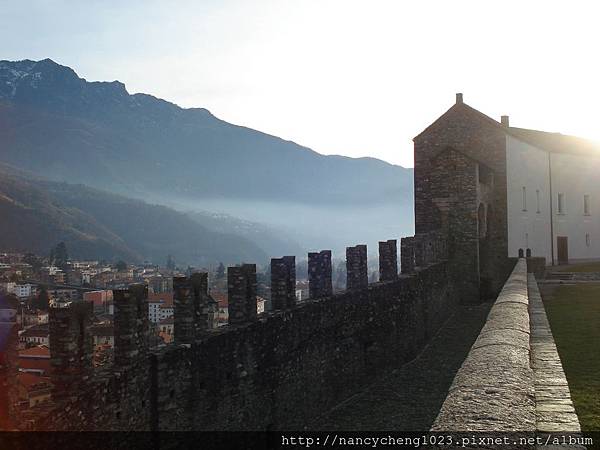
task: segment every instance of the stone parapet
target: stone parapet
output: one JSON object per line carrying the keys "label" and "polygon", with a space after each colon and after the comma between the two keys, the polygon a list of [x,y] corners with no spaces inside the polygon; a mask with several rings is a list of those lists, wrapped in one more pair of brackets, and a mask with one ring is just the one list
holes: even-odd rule
{"label": "stone parapet", "polygon": [[528,307],[527,268],[525,259],[520,258],[490,312],[485,325],[454,379],[446,399],[432,427],[432,431],[467,431],[471,432],[510,431],[536,431],[534,374],[530,364],[530,328]]}
{"label": "stone parapet", "polygon": [[308,266],[309,288],[309,298],[316,298],[325,297],[331,295],[333,291],[332,286],[332,267],[331,250],[325,250],[318,252],[312,252],[308,254]]}
{"label": "stone parapet", "polygon": [[395,240],[379,241],[379,281],[392,281],[398,279],[397,241]]}
{"label": "stone parapet", "polygon": [[271,258],[271,301],[272,309],[277,310],[283,310],[291,308],[295,305],[296,301],[295,291],[296,285],[296,277],[295,256],[284,256],[283,258]]}
{"label": "stone parapet", "polygon": [[362,289],[368,286],[367,248],[366,245],[359,245],[352,247],[346,247],[347,284],[346,285],[347,289]]}
{"label": "stone parapet", "polygon": [[228,281],[228,311],[230,324],[242,324],[256,319],[257,315],[257,289],[256,264],[245,264],[241,266],[229,267],[227,271]]}
{"label": "stone parapet", "polygon": [[126,289],[113,290],[114,314],[114,361],[117,366],[126,366],[135,364],[139,358],[145,357],[149,347],[148,287],[142,284],[135,284]]}

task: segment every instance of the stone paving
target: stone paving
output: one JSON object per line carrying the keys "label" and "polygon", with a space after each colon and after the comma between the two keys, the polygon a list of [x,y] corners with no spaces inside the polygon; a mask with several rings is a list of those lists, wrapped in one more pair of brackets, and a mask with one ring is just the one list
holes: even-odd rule
{"label": "stone paving", "polygon": [[491,303],[470,307],[460,307],[416,359],[387,375],[376,378],[370,386],[361,392],[354,395],[314,421],[309,428],[313,430],[389,430],[418,431],[429,430],[438,413],[456,373],[460,367],[485,322]]}
{"label": "stone paving", "polygon": [[581,431],[580,424],[573,405],[567,381],[547,317],[537,283],[534,277],[530,273],[528,282],[531,325],[531,363],[534,370],[536,409],[536,423],[538,432],[564,432],[577,433]]}
{"label": "stone paving", "polygon": [[551,272],[547,274],[545,282],[549,283],[556,282],[594,282],[596,283],[600,281],[600,272],[562,272]]}
{"label": "stone paving", "polygon": [[536,408],[538,431],[580,431],[580,425],[572,402],[568,385],[551,331],[540,293],[535,279],[530,275],[529,284],[529,290],[531,325],[531,336],[532,364],[535,376],[536,396]]}

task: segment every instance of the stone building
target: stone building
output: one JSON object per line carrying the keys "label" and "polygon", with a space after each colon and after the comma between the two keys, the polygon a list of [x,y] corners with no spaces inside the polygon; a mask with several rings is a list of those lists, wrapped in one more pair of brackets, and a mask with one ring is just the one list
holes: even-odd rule
{"label": "stone building", "polygon": [[506,277],[506,258],[530,253],[553,263],[565,263],[571,260],[600,258],[600,221],[593,213],[600,211],[600,184],[594,181],[593,174],[600,170],[600,147],[580,138],[510,126],[508,115],[498,122],[464,103],[462,94],[457,94],[455,104],[414,139],[415,227],[415,260],[428,250],[418,246],[426,241],[431,245],[431,235],[441,235],[446,242],[449,257],[461,271],[455,275],[461,280],[466,298],[494,297]]}

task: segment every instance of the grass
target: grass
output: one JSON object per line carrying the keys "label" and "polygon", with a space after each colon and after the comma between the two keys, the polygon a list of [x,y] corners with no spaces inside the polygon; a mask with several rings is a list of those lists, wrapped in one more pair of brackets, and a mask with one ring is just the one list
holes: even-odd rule
{"label": "grass", "polygon": [[583,263],[565,266],[560,269],[561,271],[566,272],[600,272],[600,262],[590,262],[586,263]]}
{"label": "grass", "polygon": [[558,350],[568,382],[574,404],[583,430],[588,431],[600,430],[600,284],[560,285],[549,295],[544,296],[544,302],[548,317]]}

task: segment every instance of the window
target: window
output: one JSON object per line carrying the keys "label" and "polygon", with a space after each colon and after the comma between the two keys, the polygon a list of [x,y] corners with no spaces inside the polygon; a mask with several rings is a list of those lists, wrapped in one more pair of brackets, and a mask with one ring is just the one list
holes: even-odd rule
{"label": "window", "polygon": [[586,194],[584,196],[584,215],[591,215],[590,208],[590,195]]}
{"label": "window", "polygon": [[557,213],[560,214],[565,214],[565,194],[563,193],[558,193],[558,202]]}
{"label": "window", "polygon": [[526,187],[522,187],[522,209],[523,211],[527,211],[526,193]]}
{"label": "window", "polygon": [[540,193],[539,189],[537,190],[536,191],[536,211],[538,214],[541,213],[541,209],[540,208],[541,204],[540,197]]}
{"label": "window", "polygon": [[589,247],[590,247],[591,243],[591,240],[589,232],[587,235],[586,233],[586,246]]}

